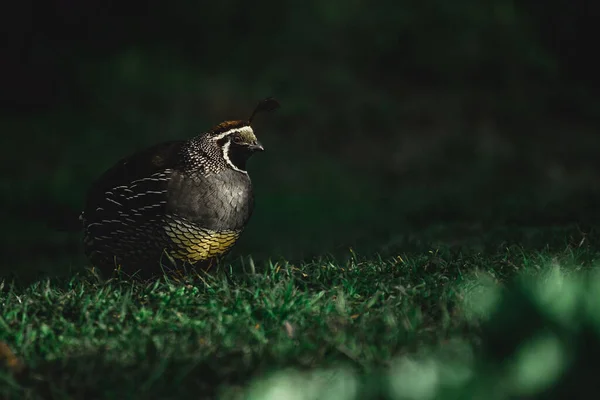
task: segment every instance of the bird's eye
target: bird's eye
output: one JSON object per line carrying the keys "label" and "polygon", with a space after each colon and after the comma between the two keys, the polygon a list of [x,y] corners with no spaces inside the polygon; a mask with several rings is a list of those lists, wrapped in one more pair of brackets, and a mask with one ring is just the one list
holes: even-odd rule
{"label": "bird's eye", "polygon": [[233,134],[233,142],[236,143],[241,143],[242,141],[242,139],[240,135],[239,134],[235,134],[234,136]]}

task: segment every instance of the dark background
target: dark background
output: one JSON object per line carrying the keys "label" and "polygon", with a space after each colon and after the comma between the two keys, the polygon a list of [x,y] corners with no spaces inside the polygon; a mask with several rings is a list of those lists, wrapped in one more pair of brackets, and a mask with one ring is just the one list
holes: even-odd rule
{"label": "dark background", "polygon": [[[439,241],[460,246],[498,226],[513,232],[531,227],[577,226],[588,230],[598,222],[600,87],[597,18],[600,13],[599,2],[478,0],[382,1],[337,0],[281,1],[159,1],[137,2],[64,0],[14,3],[0,14],[4,40],[0,79],[2,171],[2,271],[55,271],[85,266],[77,233],[55,232],[51,222],[80,209],[89,183],[118,159],[155,142],[193,136],[226,119],[246,119],[258,100],[274,95],[283,105],[276,113],[259,117],[254,128],[268,151],[253,158],[249,166],[257,197],[257,209],[231,259],[251,253],[257,259],[286,257],[293,260],[325,253],[344,254],[351,247],[364,252],[394,253],[404,251],[416,242],[432,248]],[[510,238],[526,244],[527,234],[500,237],[495,245],[501,246]]]}

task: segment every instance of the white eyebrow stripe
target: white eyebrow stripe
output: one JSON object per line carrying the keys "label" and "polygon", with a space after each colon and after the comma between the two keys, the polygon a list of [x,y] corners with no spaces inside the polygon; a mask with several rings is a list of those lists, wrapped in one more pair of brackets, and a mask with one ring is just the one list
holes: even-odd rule
{"label": "white eyebrow stripe", "polygon": [[225,137],[237,132],[241,132],[254,133],[252,128],[249,126],[243,126],[245,127],[231,129],[221,133],[213,137],[212,136],[212,140],[219,140]]}

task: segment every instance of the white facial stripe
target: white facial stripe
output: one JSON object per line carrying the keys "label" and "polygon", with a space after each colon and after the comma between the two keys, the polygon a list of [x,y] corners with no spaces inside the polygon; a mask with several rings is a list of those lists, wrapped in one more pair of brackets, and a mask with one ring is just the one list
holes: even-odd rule
{"label": "white facial stripe", "polygon": [[212,138],[214,141],[219,140],[225,137],[234,133],[238,132],[242,133],[243,132],[252,133],[253,135],[253,129],[249,126],[243,126],[245,127],[231,129],[217,135]]}
{"label": "white facial stripe", "polygon": [[235,170],[239,172],[247,174],[247,171],[241,169],[235,166],[231,160],[230,159],[228,154],[231,143],[231,141],[227,140],[225,144],[222,147],[223,157],[230,167]]}

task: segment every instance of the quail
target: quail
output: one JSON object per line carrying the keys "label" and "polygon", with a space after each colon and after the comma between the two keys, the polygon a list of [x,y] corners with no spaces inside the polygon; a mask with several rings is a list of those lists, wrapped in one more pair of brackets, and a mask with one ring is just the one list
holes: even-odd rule
{"label": "quail", "polygon": [[152,276],[174,266],[175,272],[185,265],[207,268],[230,250],[237,240],[250,218],[254,207],[254,197],[251,181],[245,165],[252,154],[264,150],[250,125],[257,112],[274,110],[280,106],[274,98],[268,98],[259,103],[248,120],[226,121],[191,139],[165,142],[148,148],[121,160],[97,179],[88,191],[84,209],[79,218],[83,226],[83,249],[91,264],[103,274],[111,274],[115,269],[142,276]]}

